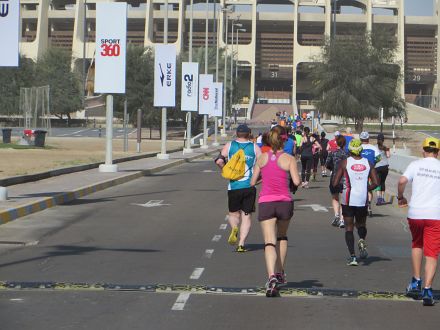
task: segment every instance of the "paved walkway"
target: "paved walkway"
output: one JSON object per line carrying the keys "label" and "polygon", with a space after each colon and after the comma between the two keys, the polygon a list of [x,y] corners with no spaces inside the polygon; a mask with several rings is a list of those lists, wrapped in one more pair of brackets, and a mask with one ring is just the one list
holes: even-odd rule
{"label": "paved walkway", "polygon": [[193,154],[183,154],[182,151],[171,153],[169,160],[161,160],[153,157],[130,161],[118,164],[119,171],[116,173],[100,173],[98,169],[94,169],[63,175],[28,183],[14,185],[8,187],[8,201],[0,201],[0,220],[2,224],[30,214],[61,204],[65,203],[103,189],[130,181],[168,168],[174,166],[217,152],[217,148],[212,147],[208,149],[194,149]]}

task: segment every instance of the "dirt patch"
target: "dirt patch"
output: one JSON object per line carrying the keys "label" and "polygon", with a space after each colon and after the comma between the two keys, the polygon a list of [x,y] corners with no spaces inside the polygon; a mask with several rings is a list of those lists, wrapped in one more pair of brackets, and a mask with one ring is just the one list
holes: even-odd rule
{"label": "dirt patch", "polygon": [[[0,149],[0,177],[1,179],[13,176],[31,174],[37,173],[50,170],[79,165],[98,162],[103,162],[105,159],[105,144],[106,142],[104,138],[78,138],[50,137],[46,139],[46,144],[51,148],[33,149]],[[136,140],[129,140],[129,145],[128,152],[123,151],[123,139],[113,139],[113,159],[118,158],[136,155]],[[141,152],[156,152],[160,151],[161,141],[157,140],[143,140],[141,144]],[[183,141],[168,141],[167,146],[168,149],[174,149],[183,146]]]}

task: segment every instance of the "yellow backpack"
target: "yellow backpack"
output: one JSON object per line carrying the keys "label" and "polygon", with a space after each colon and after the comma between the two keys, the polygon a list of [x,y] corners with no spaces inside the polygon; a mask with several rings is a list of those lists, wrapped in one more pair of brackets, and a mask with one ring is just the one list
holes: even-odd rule
{"label": "yellow backpack", "polygon": [[245,168],[246,164],[245,153],[243,149],[239,149],[228,161],[225,165],[222,170],[222,176],[226,179],[232,180],[234,181],[239,180],[243,178],[245,174]]}

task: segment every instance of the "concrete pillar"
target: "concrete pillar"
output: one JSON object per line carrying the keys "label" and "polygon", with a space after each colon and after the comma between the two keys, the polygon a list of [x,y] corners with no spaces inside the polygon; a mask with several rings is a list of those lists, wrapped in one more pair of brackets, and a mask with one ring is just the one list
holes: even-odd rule
{"label": "concrete pillar", "polygon": [[366,0],[366,10],[367,26],[366,28],[368,32],[371,32],[372,30],[373,19],[372,6],[372,1],[370,0]]}
{"label": "concrete pillar", "polygon": [[405,55],[404,51],[405,47],[405,38],[404,40],[405,32],[405,20],[404,1],[402,0],[398,2],[398,39],[398,45],[399,43],[397,59],[402,64],[400,68],[402,76],[400,84],[400,93],[402,98],[406,97],[405,96],[405,76],[404,78],[405,70],[404,72],[405,64],[404,66],[405,60]]}
{"label": "concrete pillar", "polygon": [[145,26],[144,43],[144,47],[150,47],[154,45],[153,40],[153,24],[154,12],[154,8],[153,4],[154,0],[148,0],[146,5]]}
{"label": "concrete pillar", "polygon": [[86,28],[84,25],[84,0],[77,0],[75,8],[75,16],[73,36],[72,49],[72,57],[79,59],[83,57],[84,30]]}
{"label": "concrete pillar", "polygon": [[179,55],[184,48],[185,37],[184,39],[185,25],[185,10],[186,0],[180,0],[179,3],[178,24],[178,36],[176,42],[177,55],[178,53]]}
{"label": "concrete pillar", "polygon": [[257,1],[252,2],[252,37],[250,46],[251,48],[251,62],[250,60],[251,65],[250,88],[250,100],[254,103],[255,91],[256,69],[256,55],[257,25]]}
{"label": "concrete pillar", "polygon": [[440,1],[435,1],[434,5],[435,7],[434,14],[437,20],[437,44],[438,42],[437,51],[437,70],[436,74],[437,78],[436,83],[434,87],[434,91],[436,91],[432,93],[435,95],[438,95],[440,87],[440,74],[438,73],[440,70],[440,49],[439,44],[440,44],[439,40],[440,36]]}

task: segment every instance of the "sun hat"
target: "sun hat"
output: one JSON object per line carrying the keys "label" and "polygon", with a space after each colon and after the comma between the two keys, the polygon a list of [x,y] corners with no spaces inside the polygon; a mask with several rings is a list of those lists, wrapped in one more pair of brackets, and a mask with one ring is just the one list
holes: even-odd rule
{"label": "sun hat", "polygon": [[377,136],[377,140],[382,141],[384,141],[385,137],[383,133],[379,133]]}
{"label": "sun hat", "polygon": [[423,147],[428,147],[438,149],[440,149],[440,140],[436,138],[432,137],[428,137],[427,139],[426,137],[423,143]]}
{"label": "sun hat", "polygon": [[242,124],[238,126],[236,130],[237,133],[250,133],[251,131],[249,127],[245,124]]}
{"label": "sun hat", "polygon": [[341,135],[340,131],[336,131],[334,134],[335,138],[337,136],[339,136]]}
{"label": "sun hat", "polygon": [[359,138],[362,140],[368,140],[369,138],[369,133],[365,131],[364,131],[360,133]]}

